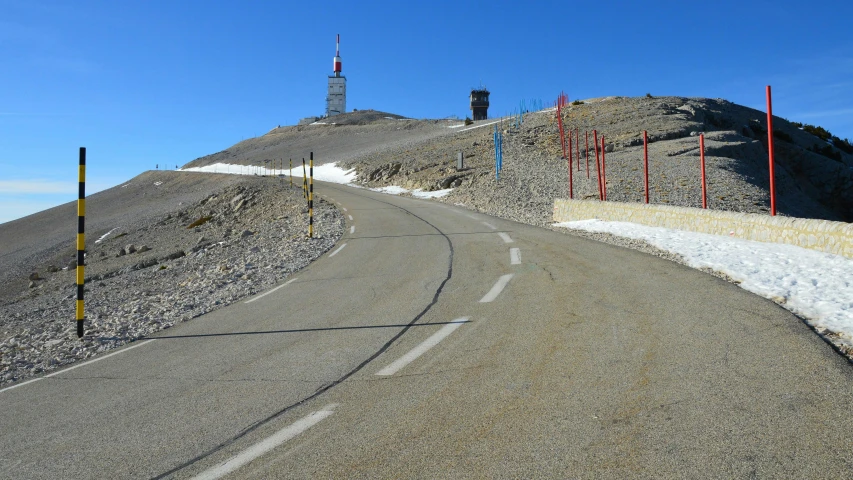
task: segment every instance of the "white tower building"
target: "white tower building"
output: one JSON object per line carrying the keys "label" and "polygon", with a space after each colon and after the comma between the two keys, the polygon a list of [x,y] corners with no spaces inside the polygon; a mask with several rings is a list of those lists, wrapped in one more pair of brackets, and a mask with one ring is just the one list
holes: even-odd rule
{"label": "white tower building", "polygon": [[334,65],[333,69],[334,75],[328,77],[328,88],[326,102],[326,116],[329,117],[346,112],[346,78],[341,75],[342,65],[339,48],[340,36],[338,33],[336,47],[336,55],[333,61]]}

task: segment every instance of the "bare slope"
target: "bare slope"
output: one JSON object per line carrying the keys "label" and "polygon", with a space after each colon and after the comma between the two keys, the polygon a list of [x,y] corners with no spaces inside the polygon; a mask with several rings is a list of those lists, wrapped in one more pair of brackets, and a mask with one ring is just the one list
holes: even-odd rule
{"label": "bare slope", "polygon": [[[642,130],[649,133],[651,203],[685,206],[701,206],[698,132],[705,132],[709,208],[752,213],[765,212],[769,209],[766,113],[718,99],[671,97],[640,98],[608,97],[566,107],[564,114],[566,130],[580,129],[581,172],[575,163],[575,198],[598,198],[592,129],[605,137],[608,200],[636,202],[643,201]],[[428,190],[458,186],[446,200],[493,214],[542,225],[549,223],[554,198],[568,196],[568,171],[560,150],[558,127],[553,110],[529,115],[519,129],[505,122],[500,127],[504,133],[504,169],[500,182],[494,179],[493,127],[457,130],[454,134],[385,149],[380,153],[344,162],[345,166],[357,168],[361,180],[370,186],[397,185]],[[829,144],[776,116],[773,129],[781,133],[776,139],[777,209],[781,215],[849,221],[853,218],[853,157],[829,146],[840,161],[812,151],[827,148]],[[454,166],[457,151],[465,152],[467,169],[458,173]],[[585,132],[589,131],[590,169],[589,180],[586,173]]]}
{"label": "bare slope", "polygon": [[408,119],[399,115],[371,110],[364,110],[340,115],[320,120],[316,124],[275,128],[263,136],[245,140],[223,151],[196,159],[184,166],[195,167],[219,163],[254,165],[264,165],[268,161],[283,159],[285,167],[289,159],[293,159],[294,165],[309,157],[309,152],[313,151],[316,164],[340,162],[364,157],[412,142],[424,141],[449,132],[446,125],[458,124],[458,121]]}
{"label": "bare slope", "polygon": [[74,333],[75,271],[68,262],[75,257],[76,211],[70,203],[0,226],[0,276],[0,384],[18,380],[109,349],[230,303],[279,282],[332,247],[343,232],[343,217],[334,207],[317,198],[315,202],[315,236],[307,239],[307,209],[300,189],[274,178],[177,172],[147,172],[121,185],[88,198],[86,274],[86,335],[81,342]]}

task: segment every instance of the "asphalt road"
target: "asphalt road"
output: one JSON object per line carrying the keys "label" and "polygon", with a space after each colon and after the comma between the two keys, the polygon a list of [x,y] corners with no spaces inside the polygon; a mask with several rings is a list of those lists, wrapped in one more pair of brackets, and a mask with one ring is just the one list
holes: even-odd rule
{"label": "asphalt road", "polygon": [[786,310],[719,279],[649,255],[430,202],[319,183],[316,192],[339,203],[351,219],[337,247],[274,290],[205,315],[95,361],[0,392],[0,478],[456,478],[479,477],[636,478],[851,478],[853,471],[853,367]]}

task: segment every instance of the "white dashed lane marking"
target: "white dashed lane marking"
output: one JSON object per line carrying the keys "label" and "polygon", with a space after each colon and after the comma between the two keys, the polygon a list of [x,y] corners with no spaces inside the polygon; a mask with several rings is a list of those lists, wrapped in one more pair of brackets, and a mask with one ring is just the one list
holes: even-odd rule
{"label": "white dashed lane marking", "polygon": [[521,263],[520,256],[520,249],[518,248],[511,248],[510,251],[510,256],[511,264],[513,265],[517,265]]}
{"label": "white dashed lane marking", "polygon": [[337,404],[329,404],[319,411],[313,412],[294,423],[280,430],[271,436],[259,442],[223,463],[204,471],[193,478],[197,480],[212,480],[220,478],[236,470],[300,434],[333,414]]}
{"label": "white dashed lane marking", "polygon": [[348,218],[351,222],[353,219],[352,215],[348,215]]}
{"label": "white dashed lane marking", "polygon": [[493,230],[494,230],[498,229],[493,225],[487,222],[482,222],[484,225]]}
{"label": "white dashed lane marking", "polygon": [[355,231],[355,226],[353,226],[355,225],[351,226],[350,231],[350,232],[352,235]]}
{"label": "white dashed lane marking", "polygon": [[329,255],[329,257],[333,257],[334,256],[342,250],[342,249],[348,244],[344,243],[337,249]]}
{"label": "white dashed lane marking", "polygon": [[498,232],[498,235],[502,238],[505,243],[513,243],[513,240],[507,233],[503,232]]}
{"label": "white dashed lane marking", "polygon": [[68,368],[46,375],[43,377],[32,379],[0,390],[2,392],[9,390],[31,383],[58,375],[64,374],[70,371],[105,359],[131,350],[149,343],[154,340],[146,340],[131,346],[109,354],[84,362],[80,363]]}
{"label": "white dashed lane marking", "polygon": [[499,279],[489,292],[478,302],[482,303],[486,303],[494,301],[500,294],[514,275],[515,274],[507,274],[500,277]]}
{"label": "white dashed lane marking", "polygon": [[253,298],[244,302],[245,304],[251,303],[284,287],[297,280],[298,279],[294,278],[283,284]]}
{"label": "white dashed lane marking", "polygon": [[461,317],[447,324],[427,339],[400,358],[376,373],[376,375],[385,376],[391,376],[422,355],[441,341],[462,325],[468,321],[468,317]]}

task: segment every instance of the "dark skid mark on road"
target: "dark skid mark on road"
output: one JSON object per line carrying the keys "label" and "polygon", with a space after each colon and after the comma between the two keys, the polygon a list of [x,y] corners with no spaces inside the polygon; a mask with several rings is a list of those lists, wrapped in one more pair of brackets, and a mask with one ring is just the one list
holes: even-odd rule
{"label": "dark skid mark on road", "polygon": [[413,326],[436,304],[443,289],[452,276],[452,269],[454,254],[453,245],[449,237],[432,224],[421,217],[404,208],[385,201],[375,199],[353,192],[343,192],[341,188],[325,187],[345,193],[362,197],[377,202],[386,204],[401,210],[425,223],[437,231],[447,242],[449,249],[449,258],[446,278],[441,283],[437,289],[431,302],[412,320],[373,354],[353,369],[338,379],[323,386],[313,394],[305,398],[285,407],[269,416],[252,424],[236,435],[205,452],[151,479],[156,480],[165,478],[211,455],[291,410],[321,395],[330,389],[343,382],[359,371],[389,348]]}
{"label": "dark skid mark on road", "polygon": [[371,325],[339,327],[312,328],[284,330],[258,331],[205,334],[165,336],[151,338],[152,340],[175,339],[185,339],[230,336],[255,335],[291,333],[297,333],[316,332],[346,330],[363,329],[403,328],[464,323],[470,323],[470,320],[457,320],[459,321],[439,322],[431,322],[412,325],[412,324]]}

